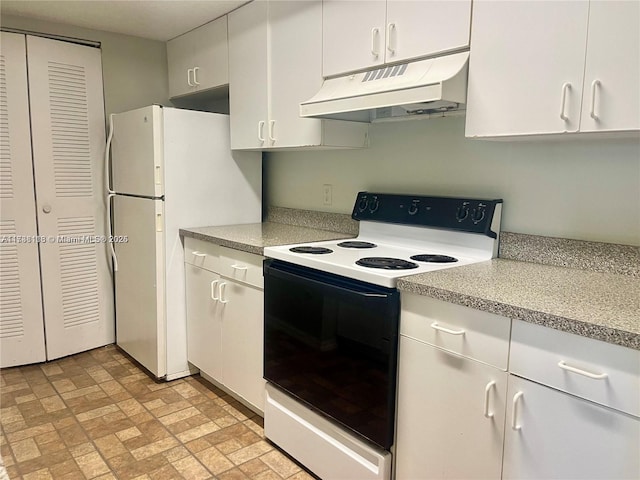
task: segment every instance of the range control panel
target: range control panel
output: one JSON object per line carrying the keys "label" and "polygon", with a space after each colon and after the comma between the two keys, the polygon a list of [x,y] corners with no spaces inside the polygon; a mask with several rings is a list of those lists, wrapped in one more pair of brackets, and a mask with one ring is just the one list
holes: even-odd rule
{"label": "range control panel", "polygon": [[443,197],[412,195],[401,195],[366,192],[358,192],[351,218],[357,220],[374,221],[399,224],[422,226],[482,234],[493,238],[497,238],[497,232],[492,231],[491,227],[496,207],[503,203],[502,199],[476,199],[452,197]]}

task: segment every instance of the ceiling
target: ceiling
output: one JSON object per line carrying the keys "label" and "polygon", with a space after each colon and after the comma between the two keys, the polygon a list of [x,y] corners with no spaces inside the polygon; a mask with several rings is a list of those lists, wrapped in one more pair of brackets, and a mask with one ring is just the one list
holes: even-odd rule
{"label": "ceiling", "polygon": [[248,1],[245,0],[96,0],[0,0],[0,15],[13,15],[66,24],[162,41],[166,41],[227,13]]}

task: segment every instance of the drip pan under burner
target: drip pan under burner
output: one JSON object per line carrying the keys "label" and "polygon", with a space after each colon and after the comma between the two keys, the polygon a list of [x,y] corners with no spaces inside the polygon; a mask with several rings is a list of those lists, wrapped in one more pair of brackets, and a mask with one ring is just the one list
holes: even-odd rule
{"label": "drip pan under burner", "polygon": [[405,270],[418,268],[418,264],[401,259],[386,257],[366,257],[356,261],[356,264],[364,267],[391,270]]}
{"label": "drip pan under burner", "polygon": [[322,247],[304,246],[297,247],[293,247],[288,250],[295,253],[316,254],[328,254],[333,252],[333,250],[326,248]]}
{"label": "drip pan under burner", "polygon": [[344,248],[363,249],[374,248],[378,246],[374,243],[362,241],[346,241],[344,242],[338,243],[337,246]]}
{"label": "drip pan under burner", "polygon": [[453,263],[458,261],[457,258],[445,255],[429,254],[420,254],[409,257],[413,260],[422,262],[437,263]]}

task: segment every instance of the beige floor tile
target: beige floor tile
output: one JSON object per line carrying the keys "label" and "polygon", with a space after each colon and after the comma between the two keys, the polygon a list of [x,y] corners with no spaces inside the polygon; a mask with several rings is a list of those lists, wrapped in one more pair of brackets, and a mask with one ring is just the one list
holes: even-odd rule
{"label": "beige floor tile", "polygon": [[206,449],[195,454],[195,455],[209,471],[215,474],[221,473],[234,467],[234,464],[224,455],[214,447]]}
{"label": "beige floor tile", "polygon": [[0,421],[0,451],[11,479],[52,478],[56,480],[133,480],[275,480],[309,480],[313,478],[264,440],[262,420],[226,393],[197,376],[166,382],[153,380],[112,345],[45,364],[0,370]]}
{"label": "beige floor tile", "polygon": [[92,479],[98,476],[106,473],[110,473],[110,469],[101,457],[97,452],[93,452],[86,455],[75,458],[75,460],[82,472],[88,479]]}
{"label": "beige floor tile", "polygon": [[278,450],[274,450],[260,457],[260,459],[279,475],[284,478],[288,478],[301,470],[301,468]]}
{"label": "beige floor tile", "polygon": [[22,462],[41,456],[41,453],[33,438],[30,438],[12,443],[11,446],[15,458],[18,463]]}
{"label": "beige floor tile", "polygon": [[204,480],[209,479],[212,477],[211,473],[207,471],[200,462],[191,456],[172,462],[173,467],[186,479],[195,480]]}

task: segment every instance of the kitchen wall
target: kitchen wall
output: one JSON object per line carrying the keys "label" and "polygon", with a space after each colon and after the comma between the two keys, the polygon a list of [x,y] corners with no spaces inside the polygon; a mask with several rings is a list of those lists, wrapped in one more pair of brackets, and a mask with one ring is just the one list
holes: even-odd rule
{"label": "kitchen wall", "polygon": [[[567,238],[634,245],[640,245],[640,142],[636,140],[588,140],[584,138],[549,140],[499,142],[465,139],[464,134],[464,116],[371,125],[370,149],[342,151],[280,152],[266,154],[265,168],[267,201],[271,205],[294,208],[350,213],[356,193],[362,190],[464,196],[497,197],[504,199],[502,230],[506,231]],[[332,206],[323,205],[323,184],[331,184],[333,188]]]}
{"label": "kitchen wall", "polygon": [[0,22],[2,27],[21,29],[35,32],[59,35],[101,42],[106,114],[121,112],[155,103],[169,106],[168,95],[168,81],[166,51],[165,43],[124,35],[14,16],[2,15]]}

